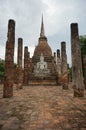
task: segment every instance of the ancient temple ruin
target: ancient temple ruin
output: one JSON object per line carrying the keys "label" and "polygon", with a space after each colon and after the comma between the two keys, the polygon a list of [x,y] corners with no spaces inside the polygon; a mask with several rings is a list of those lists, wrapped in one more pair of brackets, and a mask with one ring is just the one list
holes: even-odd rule
{"label": "ancient temple ruin", "polygon": [[[22,67],[22,62],[23,52],[22,47],[23,49],[23,40],[22,38],[18,38],[18,51],[17,68],[17,73],[16,77],[17,88],[21,89],[23,85],[29,86],[44,85],[50,85],[48,86],[54,85],[58,86],[59,84],[63,86],[63,89],[68,89],[69,75],[67,59],[66,48],[66,42],[64,41],[61,42],[61,52],[57,47],[57,51],[53,53],[51,48],[48,42],[48,40],[45,34],[44,24],[43,20],[43,16],[42,18],[40,34],[40,37],[39,37],[37,46],[36,46],[32,57],[30,57],[30,53],[27,45],[24,48],[24,67]],[[15,23],[13,20],[9,20],[8,27],[8,36],[6,44],[5,64],[5,78],[3,92],[3,97],[9,97],[13,96],[13,92],[14,76],[14,54],[15,34]],[[83,96],[84,94],[84,92],[82,72],[81,58],[79,42],[78,29],[77,24],[71,24],[71,40],[72,56],[73,76],[74,96],[78,95],[79,96]],[[86,61],[86,58],[83,60]]]}
{"label": "ancient temple ruin", "polygon": [[[66,73],[68,71],[67,68],[67,56],[65,56],[66,54],[66,47],[65,45],[65,55],[62,56],[63,58],[56,59],[58,58],[58,56],[54,51],[54,55],[51,48],[48,42],[47,38],[45,34],[44,24],[43,22],[43,18],[42,16],[41,28],[40,32],[40,36],[38,40],[38,44],[35,48],[34,53],[32,57],[33,58],[28,57],[28,51],[26,55],[25,53],[24,60],[27,54],[28,60],[28,61],[26,60],[24,61],[24,65],[26,62],[28,65],[26,65],[28,70],[27,72],[25,70],[25,66],[24,69],[24,73],[25,73],[29,73],[25,75],[28,75],[23,77],[25,78],[25,77],[27,78],[27,82],[26,85],[56,85],[61,84],[62,72],[61,73],[62,63],[62,59],[64,59],[64,61],[66,61],[64,68],[66,69]],[[64,51],[62,50],[63,52],[61,53],[64,53]],[[59,79],[60,77],[60,81]],[[65,44],[66,45],[66,42]],[[28,67],[29,66],[29,69]]]}

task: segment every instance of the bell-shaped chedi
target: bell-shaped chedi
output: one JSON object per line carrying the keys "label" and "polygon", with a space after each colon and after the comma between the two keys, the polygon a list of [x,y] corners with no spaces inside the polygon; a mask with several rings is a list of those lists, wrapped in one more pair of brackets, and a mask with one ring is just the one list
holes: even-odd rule
{"label": "bell-shaped chedi", "polygon": [[45,36],[45,32],[43,20],[43,15],[42,18],[41,27],[40,36],[38,40],[38,44],[35,48],[33,56],[31,60],[31,66],[30,68],[31,72],[29,73],[29,77],[28,81],[29,80],[28,84],[31,85],[38,85],[36,84],[41,85],[43,82],[43,84],[48,85],[54,84],[55,85],[57,84],[55,71],[55,67],[56,61],[54,64],[54,60],[55,58],[56,57],[52,56],[52,51],[47,41],[47,37]]}
{"label": "bell-shaped chedi", "polygon": [[43,56],[52,56],[52,51],[47,41],[47,37],[45,36],[44,25],[43,21],[43,17],[42,15],[42,19],[41,28],[40,37],[38,43],[38,44],[35,49],[34,54],[35,58],[37,56],[41,57],[40,56],[42,52]]}

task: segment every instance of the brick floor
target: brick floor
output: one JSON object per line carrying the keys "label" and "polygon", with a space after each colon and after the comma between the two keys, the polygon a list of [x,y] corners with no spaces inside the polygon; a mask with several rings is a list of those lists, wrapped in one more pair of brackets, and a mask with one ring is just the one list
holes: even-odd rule
{"label": "brick floor", "polygon": [[83,98],[77,98],[73,97],[73,91],[71,87],[71,85],[69,85],[69,89],[68,90],[64,90],[63,91],[62,86],[44,86],[24,87],[23,89],[19,90],[16,89],[16,87],[14,87],[14,97],[10,98],[2,98],[2,86],[0,86],[0,130],[86,130],[86,89],[85,92],[85,97]]}

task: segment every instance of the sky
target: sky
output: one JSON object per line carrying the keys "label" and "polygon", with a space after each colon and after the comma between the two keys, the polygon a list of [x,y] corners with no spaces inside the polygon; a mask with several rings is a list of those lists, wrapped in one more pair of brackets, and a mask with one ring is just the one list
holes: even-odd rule
{"label": "sky", "polygon": [[18,39],[19,37],[23,38],[23,48],[27,45],[30,52],[31,57],[32,57],[34,50],[35,47],[38,43],[38,39],[40,35],[40,32],[42,15],[43,13],[44,24],[45,30],[45,34],[48,40],[48,42],[51,48],[52,48],[52,52],[56,52],[57,49],[61,49],[61,42],[64,41],[66,42],[66,49],[68,62],[71,66],[71,51],[70,24],[73,23],[78,23],[79,33],[79,35],[86,35],[86,0],[0,0],[0,58],[4,59],[5,55],[5,49],[7,37],[8,21],[10,19],[14,19],[16,24],[15,29],[15,55],[14,57],[16,63],[17,59],[17,49]]}

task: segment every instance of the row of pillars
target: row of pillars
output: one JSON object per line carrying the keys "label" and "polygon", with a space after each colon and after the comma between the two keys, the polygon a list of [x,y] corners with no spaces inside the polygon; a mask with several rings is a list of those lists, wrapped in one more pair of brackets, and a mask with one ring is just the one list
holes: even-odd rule
{"label": "row of pillars", "polygon": [[58,84],[61,85],[62,85],[63,89],[68,89],[69,77],[69,67],[67,63],[67,59],[66,48],[66,43],[67,42],[63,41],[61,42],[61,54],[60,56],[60,51],[58,48],[57,51],[57,57],[55,52],[54,55],[54,56],[56,60],[56,71],[58,75]]}
{"label": "row of pillars", "polygon": [[[5,62],[5,77],[3,91],[3,97],[8,98],[8,97],[12,97],[13,96],[13,92],[14,76],[14,54],[15,38],[15,21],[13,20],[9,20],[8,27],[8,32],[6,45]],[[74,96],[79,96],[83,97],[84,95],[84,88],[82,72],[82,64],[81,57],[80,46],[78,30],[78,24],[74,23],[72,24],[71,25],[71,42],[72,58],[73,75],[73,84],[74,92]],[[18,61],[18,87],[21,88],[22,88],[23,77],[22,64],[22,49],[23,41],[20,37],[20,39],[18,39],[18,58],[19,56]],[[28,62],[27,64],[29,56],[28,48],[26,47],[25,46],[25,51],[24,68],[26,73],[24,73],[24,80],[26,84],[28,80],[27,77],[28,79],[27,67],[28,69]],[[64,55],[62,61],[63,64],[67,58],[66,57],[65,49],[64,50],[63,50],[62,51],[62,55]],[[63,65],[62,71],[66,71],[65,70],[67,67],[66,63],[65,65]],[[64,48],[65,48],[65,47],[65,43],[63,41],[62,46],[62,50],[63,49]]]}
{"label": "row of pillars", "polygon": [[[3,95],[4,98],[12,97],[13,96],[13,92],[14,78],[14,73],[15,69],[14,66],[14,56],[15,40],[15,21],[13,20],[9,20],[8,27],[7,41],[6,44],[5,59],[5,75],[4,80]],[[17,75],[16,81],[17,85],[17,89],[22,89],[23,85],[23,83],[26,85],[28,81],[28,62],[30,57],[30,53],[28,51],[28,47],[25,47],[24,52],[24,72],[22,66],[22,62],[23,46],[23,40],[22,38],[18,38],[18,50],[17,55],[18,53],[17,63],[16,74],[17,72],[16,77]]]}

